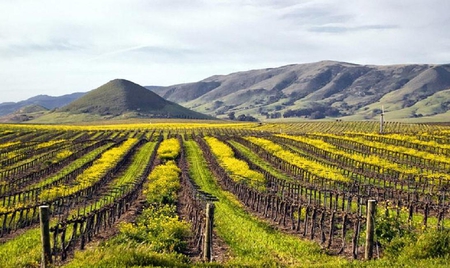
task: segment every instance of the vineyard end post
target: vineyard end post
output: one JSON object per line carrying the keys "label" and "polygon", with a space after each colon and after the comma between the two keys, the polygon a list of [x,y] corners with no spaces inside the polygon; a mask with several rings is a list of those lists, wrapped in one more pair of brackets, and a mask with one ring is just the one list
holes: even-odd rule
{"label": "vineyard end post", "polygon": [[373,255],[374,236],[375,224],[375,216],[376,204],[376,200],[368,200],[367,207],[366,229],[366,233],[365,254],[365,259],[368,260],[372,259]]}
{"label": "vineyard end post", "polygon": [[41,206],[39,207],[40,217],[40,222],[41,236],[42,248],[41,267],[45,268],[49,266],[52,262],[51,249],[50,241],[49,220],[49,206]]}
{"label": "vineyard end post", "polygon": [[213,227],[214,209],[214,204],[212,203],[207,203],[206,206],[206,226],[204,234],[203,256],[203,258],[204,262],[211,262],[212,260],[212,231]]}
{"label": "vineyard end post", "polygon": [[382,110],[380,116],[380,126],[379,133],[382,134],[384,133],[384,108],[382,105]]}

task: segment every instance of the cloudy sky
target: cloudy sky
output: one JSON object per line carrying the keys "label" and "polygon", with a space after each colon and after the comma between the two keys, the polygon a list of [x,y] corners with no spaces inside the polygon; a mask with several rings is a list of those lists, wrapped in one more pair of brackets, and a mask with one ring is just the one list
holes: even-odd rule
{"label": "cloudy sky", "polygon": [[39,94],[56,96],[76,92],[86,92],[116,78],[124,78],[142,85],[167,85],[198,81],[212,75],[299,63],[333,60],[363,64],[438,63],[450,63],[450,1],[445,0],[238,0],[201,1],[197,0],[0,0],[0,102],[23,100]]}

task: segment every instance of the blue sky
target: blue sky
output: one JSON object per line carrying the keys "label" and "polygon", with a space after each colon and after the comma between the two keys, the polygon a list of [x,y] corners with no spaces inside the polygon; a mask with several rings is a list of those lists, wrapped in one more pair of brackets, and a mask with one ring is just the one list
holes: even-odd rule
{"label": "blue sky", "polygon": [[23,100],[39,94],[57,96],[70,93],[88,91],[116,78],[125,78],[142,85],[170,85],[201,80],[212,75],[299,63],[333,60],[367,64],[450,63],[450,1],[446,0],[311,0],[299,1],[281,0],[200,1],[164,0],[0,0],[0,102]]}

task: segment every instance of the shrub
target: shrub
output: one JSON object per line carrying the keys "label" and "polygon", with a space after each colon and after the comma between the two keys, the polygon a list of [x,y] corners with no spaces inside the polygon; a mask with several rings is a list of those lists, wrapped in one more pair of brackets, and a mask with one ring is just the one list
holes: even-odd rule
{"label": "shrub", "polygon": [[180,151],[180,145],[178,140],[174,138],[169,138],[171,139],[167,139],[162,142],[161,143],[158,149],[157,154],[160,159],[167,160],[174,160],[178,155]]}
{"label": "shrub", "polygon": [[150,181],[147,187],[144,191],[144,193],[147,197],[147,201],[150,203],[173,204],[176,202],[176,195],[179,188],[180,188],[179,175],[181,171],[176,165],[174,161],[169,161],[165,163],[167,164],[156,166],[149,176]]}
{"label": "shrub", "polygon": [[444,258],[448,259],[450,256],[450,230],[428,230],[419,236],[416,242],[406,245],[401,255],[402,259],[423,259],[440,258]]}
{"label": "shrub", "polygon": [[144,243],[150,245],[152,251],[157,252],[164,252],[168,253],[175,252],[179,252],[185,249],[187,237],[190,235],[190,228],[188,223],[183,221],[179,221],[176,212],[176,207],[172,205],[167,205],[161,206],[150,207],[144,210],[142,215],[137,220],[135,224],[125,223],[120,226],[120,230],[123,235],[124,240],[135,242],[139,244]]}

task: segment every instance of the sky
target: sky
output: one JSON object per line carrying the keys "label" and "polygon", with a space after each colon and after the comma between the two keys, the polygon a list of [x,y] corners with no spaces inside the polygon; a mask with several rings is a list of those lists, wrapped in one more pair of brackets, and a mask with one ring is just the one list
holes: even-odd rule
{"label": "sky", "polygon": [[446,0],[232,0],[201,1],[196,0],[0,0],[0,102],[19,101],[41,94],[56,96],[77,92],[86,92],[117,78],[127,79],[144,86],[155,85],[165,86],[202,80],[210,76],[254,69],[270,68],[291,64],[332,60],[363,64],[385,65],[415,63],[437,64],[450,63],[450,1]]}

